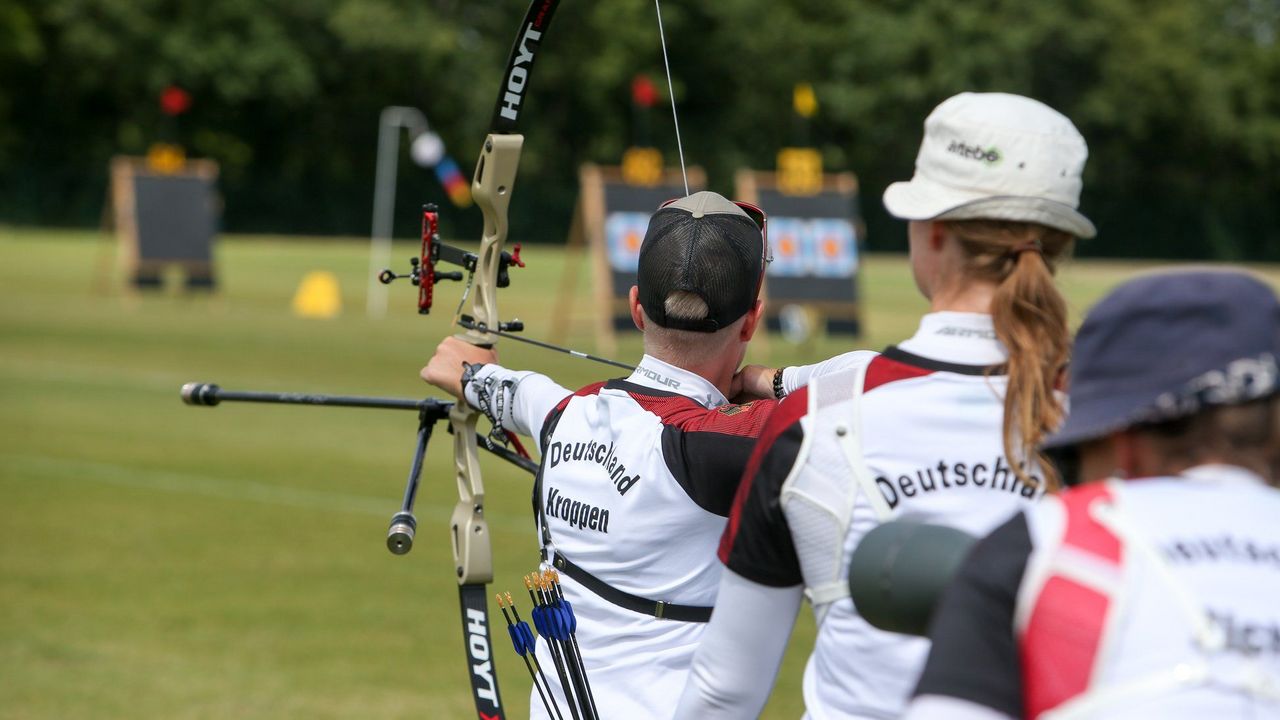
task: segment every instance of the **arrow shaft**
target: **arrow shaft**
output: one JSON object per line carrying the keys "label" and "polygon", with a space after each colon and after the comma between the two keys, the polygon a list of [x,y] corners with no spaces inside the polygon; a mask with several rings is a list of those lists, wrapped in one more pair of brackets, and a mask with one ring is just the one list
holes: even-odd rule
{"label": "arrow shaft", "polygon": [[613,366],[631,371],[636,370],[635,366],[549,343],[524,337],[516,334],[491,328],[485,325],[466,318],[459,318],[457,324],[464,329],[485,334],[489,334],[513,340],[545,349],[566,354],[583,359]]}

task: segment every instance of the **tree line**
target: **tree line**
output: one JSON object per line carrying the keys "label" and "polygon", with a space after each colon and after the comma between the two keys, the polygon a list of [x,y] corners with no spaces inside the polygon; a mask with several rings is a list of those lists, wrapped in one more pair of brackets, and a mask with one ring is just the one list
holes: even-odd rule
{"label": "tree line", "polygon": [[[1042,4],[1013,0],[720,0],[709,2],[666,1],[662,9],[687,160],[706,168],[711,187],[730,194],[737,167],[772,168],[777,148],[803,141],[821,150],[826,168],[858,173],[872,249],[902,249],[906,231],[883,213],[878,196],[887,183],[910,176],[925,116],[939,101],[961,90],[1016,92],[1038,98],[1071,116],[1091,146],[1082,208],[1100,227],[1100,237],[1079,249],[1087,255],[1280,260],[1280,3],[1273,0],[1068,0]],[[156,140],[172,141],[221,164],[227,231],[360,235],[369,232],[378,113],[387,105],[419,106],[468,174],[496,99],[501,69],[527,3],[514,0],[0,0],[0,223],[93,226],[101,219],[110,156],[143,153]],[[652,0],[563,0],[540,53],[525,116],[526,147],[511,213],[522,241],[561,241],[568,231],[581,162],[616,163],[631,143],[655,143],[673,165],[677,160]],[[433,174],[410,166],[406,150],[400,174],[398,235],[413,235],[415,205],[445,197]],[[790,106],[796,82],[812,83],[820,106],[811,122],[798,124]],[[631,107],[631,82],[645,74],[661,89],[662,101],[646,114]],[[181,85],[194,99],[189,111],[175,119],[162,114],[157,98],[167,85]],[[478,234],[478,210],[447,212],[449,235]]]}

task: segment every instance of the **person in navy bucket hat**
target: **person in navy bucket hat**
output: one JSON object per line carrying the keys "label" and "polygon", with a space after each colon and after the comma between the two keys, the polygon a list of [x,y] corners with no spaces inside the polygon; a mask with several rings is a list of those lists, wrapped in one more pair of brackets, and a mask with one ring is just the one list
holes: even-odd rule
{"label": "person in navy bucket hat", "polygon": [[1046,448],[1073,446],[1130,426],[1157,423],[1191,415],[1208,406],[1235,404],[1275,393],[1280,355],[1280,306],[1274,292],[1262,282],[1241,272],[1201,270],[1153,273],[1128,282],[1097,303],[1076,335],[1069,372],[1070,406],[1066,423],[1044,443]]}
{"label": "person in navy bucket hat", "polygon": [[1080,484],[1039,503],[1000,526],[974,547],[935,607],[929,634],[933,645],[905,720],[1041,718],[1207,718],[1280,717],[1280,488],[1280,383],[1280,302],[1270,286],[1243,272],[1195,270],[1157,273],[1130,280],[1101,300],[1089,313],[1078,334],[1071,361],[1068,420],[1045,444],[1078,454]]}

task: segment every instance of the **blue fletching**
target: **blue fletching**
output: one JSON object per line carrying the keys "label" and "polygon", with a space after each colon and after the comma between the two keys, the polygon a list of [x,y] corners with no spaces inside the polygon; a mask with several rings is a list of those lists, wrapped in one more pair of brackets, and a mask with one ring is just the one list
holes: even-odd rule
{"label": "blue fletching", "polygon": [[544,607],[539,606],[534,608],[531,612],[538,634],[547,637],[551,637],[547,627],[547,623],[545,609]]}
{"label": "blue fletching", "polygon": [[548,623],[555,639],[563,641],[568,640],[569,634],[569,621],[564,609],[558,603],[550,608],[551,611]]}
{"label": "blue fletching", "polygon": [[508,625],[508,629],[513,645],[513,647],[518,654],[522,655],[526,654],[526,650],[522,648],[522,639],[517,625]]}
{"label": "blue fletching", "polygon": [[525,649],[528,653],[532,653],[536,651],[536,638],[532,630],[526,622],[523,621],[517,624],[518,631]]}
{"label": "blue fletching", "polygon": [[571,603],[566,599],[561,601],[565,609],[568,619],[568,629],[570,633],[576,633],[576,616],[574,613]]}

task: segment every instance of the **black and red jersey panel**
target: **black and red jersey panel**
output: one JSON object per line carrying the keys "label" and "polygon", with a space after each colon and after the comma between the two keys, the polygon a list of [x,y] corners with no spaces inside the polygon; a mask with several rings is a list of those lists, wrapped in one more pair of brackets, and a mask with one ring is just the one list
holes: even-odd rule
{"label": "black and red jersey panel", "polygon": [[766,424],[749,460],[736,494],[719,550],[720,560],[737,574],[758,583],[774,586],[790,586],[803,582],[790,531],[780,505],[781,487],[797,460],[803,440],[803,430],[800,423],[808,408],[808,390],[802,387],[780,403]]}

